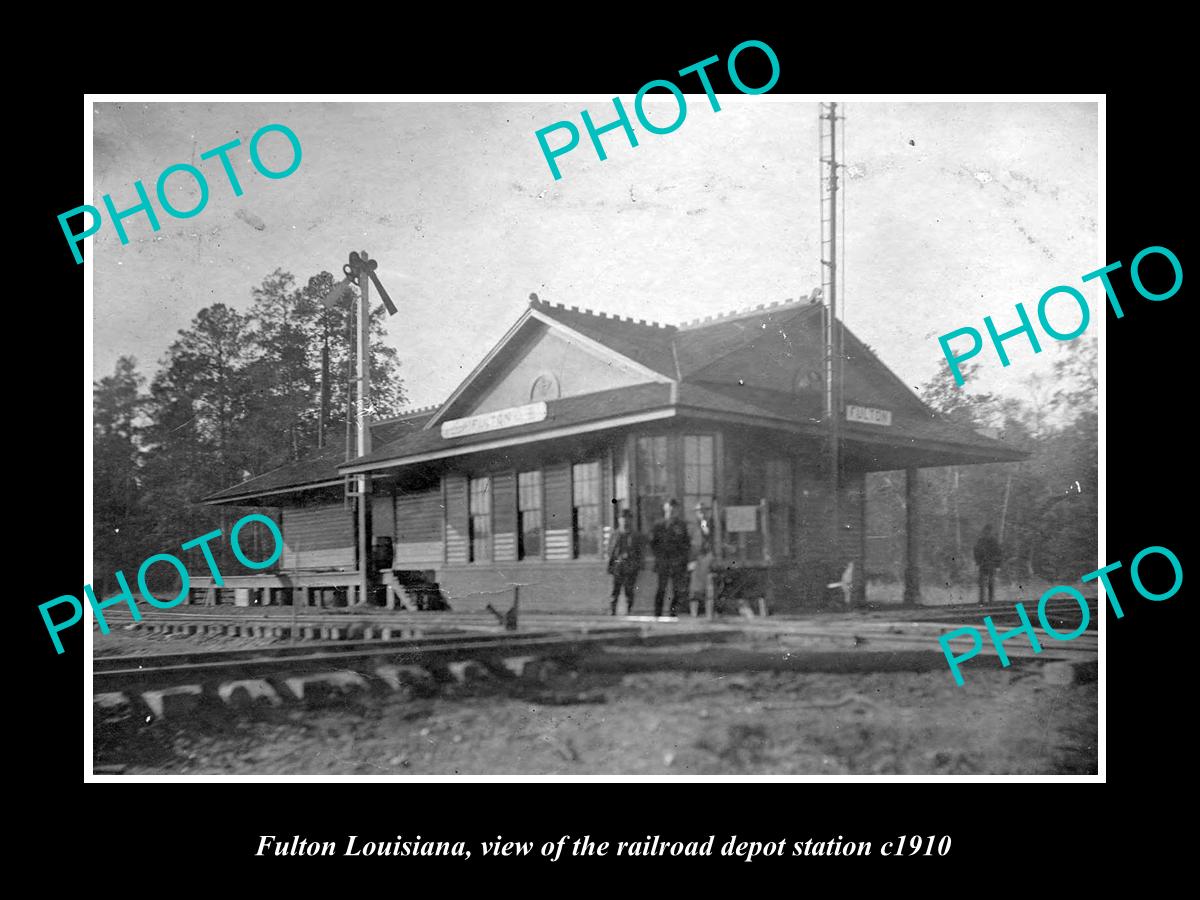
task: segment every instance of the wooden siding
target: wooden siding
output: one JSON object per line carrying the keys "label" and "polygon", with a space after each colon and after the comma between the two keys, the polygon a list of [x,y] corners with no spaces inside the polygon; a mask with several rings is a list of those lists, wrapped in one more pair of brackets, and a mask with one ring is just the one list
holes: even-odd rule
{"label": "wooden siding", "polygon": [[396,544],[392,567],[397,568],[419,565],[423,568],[433,567],[442,563],[444,555],[444,544],[440,541]]}
{"label": "wooden siding", "polygon": [[317,507],[291,508],[282,511],[282,530],[284,538],[284,547],[280,563],[281,570],[285,572],[298,569],[332,568],[353,568],[355,564],[354,529],[352,513],[340,503]]}
{"label": "wooden siding", "polygon": [[812,561],[821,557],[821,549],[828,546],[828,538],[825,533],[830,512],[828,500],[828,491],[818,472],[801,464],[798,468],[794,486],[795,495],[793,520],[795,528],[793,554],[796,561]]}
{"label": "wooden siding", "polygon": [[572,525],[571,474],[571,465],[567,463],[556,463],[545,467],[543,471],[545,506],[545,526],[548,531],[565,529],[569,533]]}
{"label": "wooden siding", "polygon": [[495,561],[499,562],[516,560],[516,535],[512,532],[504,532],[495,534],[493,541],[493,556]]}
{"label": "wooden siding", "polygon": [[547,529],[545,533],[546,544],[545,555],[546,560],[570,560],[573,555],[572,529]]}
{"label": "wooden siding", "polygon": [[440,564],[444,558],[442,494],[439,487],[424,492],[399,494],[396,499],[396,537],[394,566],[418,564]]}
{"label": "wooden siding", "polygon": [[[457,612],[483,612],[488,602],[503,612],[512,605],[512,582],[520,582],[520,614],[565,612],[595,615],[608,613],[612,578],[597,560],[553,562],[539,561],[508,563],[498,567],[489,564],[447,567],[436,570],[436,578],[453,610]],[[634,612],[647,615],[652,609],[656,582],[654,573],[647,567],[641,572]]]}
{"label": "wooden siding", "polygon": [[851,561],[855,561],[856,569],[860,571],[864,562],[861,560],[862,522],[861,504],[865,501],[865,476],[861,473],[845,476],[839,492],[839,557],[835,563],[841,568]]}
{"label": "wooden siding", "polygon": [[425,492],[400,494],[397,498],[397,512],[396,535],[397,543],[422,543],[442,540],[443,517],[442,512],[442,500],[440,487]]}
{"label": "wooden siding", "polygon": [[469,513],[468,500],[468,481],[464,475],[446,475],[443,480],[445,511],[445,537],[446,561],[451,564],[466,563],[468,558]]}
{"label": "wooden siding", "polygon": [[380,493],[372,495],[372,535],[377,536],[386,536],[395,539],[395,498],[389,487],[386,493]]}
{"label": "wooden siding", "polygon": [[573,554],[572,525],[573,514],[572,500],[571,465],[567,463],[548,464],[543,470],[545,509],[545,560],[570,560]]}

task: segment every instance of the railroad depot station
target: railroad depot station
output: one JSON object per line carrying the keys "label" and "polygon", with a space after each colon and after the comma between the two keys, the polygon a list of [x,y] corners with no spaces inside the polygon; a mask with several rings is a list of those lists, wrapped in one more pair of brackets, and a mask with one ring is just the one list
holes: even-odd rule
{"label": "railroad depot station", "polygon": [[[278,468],[205,498],[205,503],[264,509],[280,524],[285,547],[273,570],[228,576],[220,593],[202,576],[191,581],[203,602],[342,604],[359,602],[365,572],[372,604],[478,612],[491,603],[504,610],[519,585],[521,611],[599,614],[608,610],[611,578],[606,571],[609,545],[620,510],[632,510],[634,529],[649,536],[668,498],[677,498],[694,541],[699,541],[693,511],[698,502],[710,506],[716,524],[713,590],[723,598],[764,599],[770,612],[794,611],[830,603],[830,586],[851,570],[854,600],[866,599],[865,476],[867,472],[905,470],[908,488],[904,599],[919,600],[920,533],[915,527],[919,468],[1020,460],[1023,452],[937,416],[863,344],[838,322],[843,355],[838,496],[832,503],[824,353],[827,306],[817,299],[780,303],[675,326],[649,323],[532,299],[527,309],[443,404],[370,424],[371,450],[347,462],[342,446],[328,446],[312,458]],[[364,536],[348,488],[369,474],[368,532]],[[635,614],[650,611],[655,583],[652,559],[647,558],[639,581]]]}

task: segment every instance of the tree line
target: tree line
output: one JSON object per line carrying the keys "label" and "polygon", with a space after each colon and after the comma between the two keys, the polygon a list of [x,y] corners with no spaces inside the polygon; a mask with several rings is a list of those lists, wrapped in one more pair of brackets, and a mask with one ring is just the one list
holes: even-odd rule
{"label": "tree line", "polygon": [[[291,274],[277,269],[252,290],[252,303],[244,313],[220,302],[203,308],[171,344],[149,384],[132,356],[121,356],[112,373],[95,383],[93,402],[93,585],[100,596],[111,596],[119,589],[112,573],[120,568],[130,582],[144,557],[178,548],[180,542],[218,528],[227,534],[236,517],[223,507],[203,506],[198,501],[209,494],[311,454],[317,449],[323,409],[325,446],[343,444],[347,421],[347,398],[352,386],[353,302],[348,298],[328,309],[321,301],[335,283],[332,274],[323,271],[300,286]],[[384,310],[376,306],[370,313],[372,418],[394,415],[406,402],[396,351],[382,343]],[[226,545],[217,560],[223,571],[240,571]],[[322,403],[322,369],[329,371]]]}
{"label": "tree line", "polygon": [[[943,372],[920,389],[921,399],[949,421],[997,437],[1031,455],[1021,462],[920,469],[917,516],[921,537],[923,579],[928,583],[962,584],[972,579],[975,569],[972,549],[985,524],[992,525],[1006,558],[1000,573],[1013,581],[1033,577],[1072,583],[1096,568],[1098,507],[1098,381],[1096,340],[1083,339],[1060,345],[1051,377],[1033,374],[1022,380],[1022,396],[1003,396],[960,388]],[[905,502],[904,474],[888,472],[868,476],[869,533],[881,544],[871,556],[895,561],[891,571],[878,563],[869,574],[902,579]],[[962,368],[969,377],[972,363]]]}

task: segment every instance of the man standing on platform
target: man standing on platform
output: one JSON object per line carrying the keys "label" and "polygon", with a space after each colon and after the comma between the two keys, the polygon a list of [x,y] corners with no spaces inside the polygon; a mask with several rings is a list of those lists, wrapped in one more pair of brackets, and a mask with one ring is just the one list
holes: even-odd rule
{"label": "man standing on platform", "polygon": [[1002,549],[992,533],[992,526],[989,524],[984,526],[982,533],[974,548],[974,557],[979,569],[979,603],[982,606],[994,603],[995,573],[1003,558]]}
{"label": "man standing on platform", "polygon": [[708,595],[709,578],[714,552],[714,524],[708,508],[702,501],[695,506],[699,545],[695,559],[688,565],[691,572],[690,591],[694,614],[712,600]]}
{"label": "man standing on platform", "polygon": [[687,525],[679,518],[679,502],[672,498],[664,504],[665,520],[655,525],[650,543],[655,557],[655,568],[658,578],[655,599],[655,617],[662,617],[664,597],[669,583],[672,597],[668,615],[675,615],[675,604],[682,601],[688,589],[688,565],[691,546]]}
{"label": "man standing on platform", "polygon": [[608,563],[608,571],[613,577],[611,601],[612,614],[617,615],[619,594],[624,589],[626,600],[625,614],[631,614],[634,602],[637,582],[642,565],[644,537],[632,529],[632,512],[627,509],[620,512],[618,519],[618,532],[614,539]]}

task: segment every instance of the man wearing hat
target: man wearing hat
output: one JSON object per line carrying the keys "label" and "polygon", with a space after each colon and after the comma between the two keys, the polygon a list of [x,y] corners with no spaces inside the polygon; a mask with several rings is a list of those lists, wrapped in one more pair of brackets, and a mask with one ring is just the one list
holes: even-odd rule
{"label": "man wearing hat", "polygon": [[672,595],[669,615],[674,615],[676,602],[682,602],[688,589],[688,565],[691,547],[687,526],[680,518],[678,500],[670,499],[664,505],[665,519],[654,526],[651,541],[658,581],[655,599],[655,616],[662,616],[664,598],[669,582]]}
{"label": "man wearing hat", "polygon": [[608,571],[613,577],[611,600],[612,615],[616,615],[619,594],[623,588],[626,598],[626,614],[632,612],[638,577],[643,562],[644,542],[643,536],[633,530],[632,523],[633,516],[631,510],[622,510],[618,518],[618,532],[614,539],[608,563]]}

